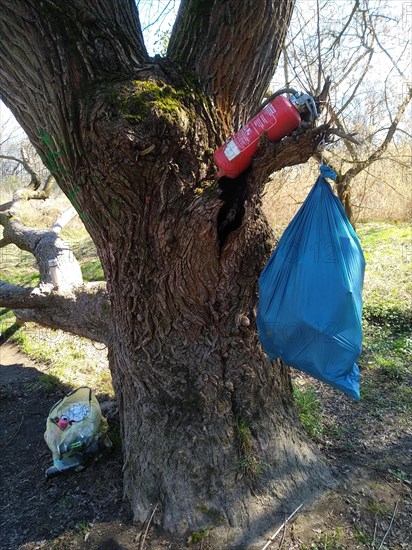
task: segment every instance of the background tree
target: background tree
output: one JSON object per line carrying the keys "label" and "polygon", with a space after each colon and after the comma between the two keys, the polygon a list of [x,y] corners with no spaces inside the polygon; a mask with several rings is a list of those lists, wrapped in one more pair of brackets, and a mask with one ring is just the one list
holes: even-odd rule
{"label": "background tree", "polygon": [[[83,285],[82,274],[79,264],[68,243],[59,236],[62,231],[77,214],[76,210],[72,207],[60,214],[49,229],[36,229],[28,226],[21,219],[22,206],[28,201],[45,200],[49,198],[55,178],[44,168],[29,144],[23,142],[20,146],[20,157],[9,154],[0,154],[0,158],[23,167],[29,177],[29,182],[26,186],[16,189],[11,200],[0,205],[0,225],[3,229],[3,234],[0,240],[0,249],[10,245],[15,245],[21,250],[27,251],[34,255],[39,273],[40,285],[35,289],[17,289],[12,285],[2,282],[0,289],[3,300],[12,299],[14,309],[19,325],[25,321],[34,321],[46,326],[54,327],[59,326],[70,332],[104,342],[106,337],[106,319],[100,315],[101,307],[100,301],[107,302],[105,284],[94,283]],[[54,270],[58,286],[54,287],[48,262],[55,259],[57,264]],[[94,312],[97,306],[99,313],[98,323],[94,322]],[[38,304],[33,310],[32,303]],[[57,292],[52,292],[55,287]]]}
{"label": "background tree", "polygon": [[[86,312],[91,326],[87,332],[77,308],[77,287],[67,296],[54,290],[48,296],[3,284],[0,288],[1,306],[43,312],[41,322],[101,340],[108,344],[110,364],[121,420],[124,457],[124,492],[137,520],[143,520],[157,503],[157,521],[166,529],[181,531],[202,527],[210,519],[233,532],[225,543],[245,547],[248,525],[262,531],[282,502],[294,503],[331,480],[328,469],[303,436],[293,404],[289,373],[283,365],[271,365],[259,346],[255,326],[258,276],[270,251],[270,229],[261,211],[261,195],[271,172],[305,161],[315,152],[321,137],[331,132],[327,125],[304,129],[275,145],[263,141],[252,168],[238,180],[215,180],[212,152],[247,119],[260,102],[278,62],[294,4],[293,0],[205,2],[182,0],[165,58],[147,56],[136,7],[132,0],[73,1],[69,4],[54,0],[41,2],[0,0],[0,97],[10,107],[59,185],[78,212],[95,243],[105,274],[110,305],[91,288]],[[49,304],[58,298],[60,311],[73,312],[70,328]],[[226,213],[235,210],[231,223],[223,223]]]}
{"label": "background tree", "polygon": [[8,140],[6,139],[0,146],[0,161],[9,161],[12,167],[8,169],[12,175],[19,168],[24,171],[29,177],[29,181],[27,185],[19,188],[13,193],[13,200],[6,203],[0,204],[0,211],[4,211],[17,206],[18,201],[36,200],[44,200],[49,198],[54,184],[54,179],[52,175],[44,166],[30,143],[22,141],[19,145],[19,152],[3,152],[2,149]]}
{"label": "background tree", "polygon": [[[401,5],[383,0],[357,0],[351,4],[343,2],[322,2],[318,0],[298,4],[289,31],[282,58],[283,71],[279,71],[279,77],[295,86],[300,86],[315,94],[326,74],[333,75],[327,107],[324,112],[324,122],[333,124],[345,136],[356,136],[357,140],[346,139],[340,141],[325,154],[325,159],[332,164],[338,174],[336,190],[352,223],[355,217],[351,191],[353,179],[383,157],[394,139],[401,139],[405,128],[402,123],[412,98],[410,71],[410,56],[405,54],[410,48],[410,38]],[[377,78],[376,66],[381,67]],[[402,162],[395,150],[397,161]]]}

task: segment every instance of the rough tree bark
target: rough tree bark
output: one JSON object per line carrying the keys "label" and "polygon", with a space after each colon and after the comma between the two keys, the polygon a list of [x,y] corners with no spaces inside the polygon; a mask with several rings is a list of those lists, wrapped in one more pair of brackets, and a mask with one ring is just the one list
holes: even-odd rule
{"label": "rough tree bark", "polygon": [[0,95],[14,113],[60,185],[78,211],[96,245],[106,275],[112,322],[108,340],[111,372],[119,404],[124,450],[124,494],[131,504],[135,519],[143,521],[158,502],[157,521],[163,528],[183,532],[213,525],[232,532],[222,547],[246,548],[253,531],[263,532],[283,504],[290,507],[330,480],[328,469],[304,437],[293,404],[290,378],[286,366],[270,364],[259,346],[255,325],[258,276],[270,251],[270,230],[260,208],[260,196],[270,172],[308,160],[326,128],[299,133],[279,144],[262,147],[255,167],[237,181],[215,181],[212,153],[259,103],[277,62],[294,0],[236,0],[203,2],[183,0],[173,33],[168,58],[149,58],[144,47],[136,8],[133,0],[74,0],[68,4],[55,0],[0,0]]}

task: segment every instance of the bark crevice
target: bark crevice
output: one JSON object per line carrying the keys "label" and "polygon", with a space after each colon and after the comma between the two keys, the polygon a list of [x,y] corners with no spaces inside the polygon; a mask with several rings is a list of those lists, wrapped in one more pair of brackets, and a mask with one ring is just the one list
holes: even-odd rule
{"label": "bark crevice", "polygon": [[235,178],[222,177],[218,180],[218,184],[220,192],[219,198],[223,203],[219,210],[217,222],[219,245],[220,249],[222,249],[230,233],[239,229],[243,221],[245,213],[245,205],[247,201],[249,193],[248,184],[248,178],[251,170],[247,170]]}

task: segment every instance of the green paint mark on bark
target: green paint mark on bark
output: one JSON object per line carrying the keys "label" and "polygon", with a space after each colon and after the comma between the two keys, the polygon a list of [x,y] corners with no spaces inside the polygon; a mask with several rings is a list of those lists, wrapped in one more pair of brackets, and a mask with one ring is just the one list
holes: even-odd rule
{"label": "green paint mark on bark", "polygon": [[55,174],[63,174],[62,168],[59,164],[58,161],[61,156],[61,152],[56,146],[52,137],[43,129],[39,131],[39,136],[45,145],[47,149],[45,154],[43,155],[42,159],[51,172]]}
{"label": "green paint mark on bark", "polygon": [[[55,140],[43,129],[38,133],[40,138],[46,147],[46,153],[40,156],[45,164],[53,174],[57,174],[63,177],[69,175],[68,171],[61,163],[62,152],[63,148],[57,145]],[[80,190],[79,184],[67,192],[67,195],[71,203],[76,210],[83,222],[92,220],[88,215],[84,213],[79,204],[77,199],[77,195]]]}
{"label": "green paint mark on bark", "polygon": [[77,186],[70,190],[67,194],[68,198],[80,217],[83,222],[90,221],[91,219],[88,215],[83,212],[78,202],[77,197],[78,192],[79,194],[80,188]]}

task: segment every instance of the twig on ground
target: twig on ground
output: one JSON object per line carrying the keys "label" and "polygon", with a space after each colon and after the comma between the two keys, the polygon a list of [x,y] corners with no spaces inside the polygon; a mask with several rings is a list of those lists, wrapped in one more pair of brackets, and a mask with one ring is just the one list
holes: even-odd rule
{"label": "twig on ground", "polygon": [[285,538],[286,530],[286,526],[287,522],[285,517],[284,525],[282,533],[281,540],[280,540],[278,548],[281,549],[283,543]]}
{"label": "twig on ground", "polygon": [[22,416],[21,421],[17,430],[11,437],[1,448],[2,451],[8,447],[8,446],[11,442],[18,434],[21,428],[24,421],[24,416]]}
{"label": "twig on ground", "polygon": [[144,545],[146,538],[151,522],[158,507],[158,504],[160,503],[157,503],[153,510],[151,515],[149,519],[144,533],[140,543],[139,546],[139,550],[143,550],[144,549]]}
{"label": "twig on ground", "polygon": [[383,547],[384,542],[390,531],[392,527],[397,510],[399,502],[397,501],[395,505],[391,520],[388,528],[382,540],[378,549],[379,550]]}
{"label": "twig on ground", "polygon": [[377,517],[375,517],[375,521],[373,537],[372,543],[371,545],[373,549],[375,546],[376,537],[377,531]]}
{"label": "twig on ground", "polygon": [[266,543],[262,549],[262,550],[266,550],[268,548],[279,533],[292,518],[300,509],[303,505],[303,503],[301,503],[292,513],[282,524],[278,529],[270,538],[267,543]]}

